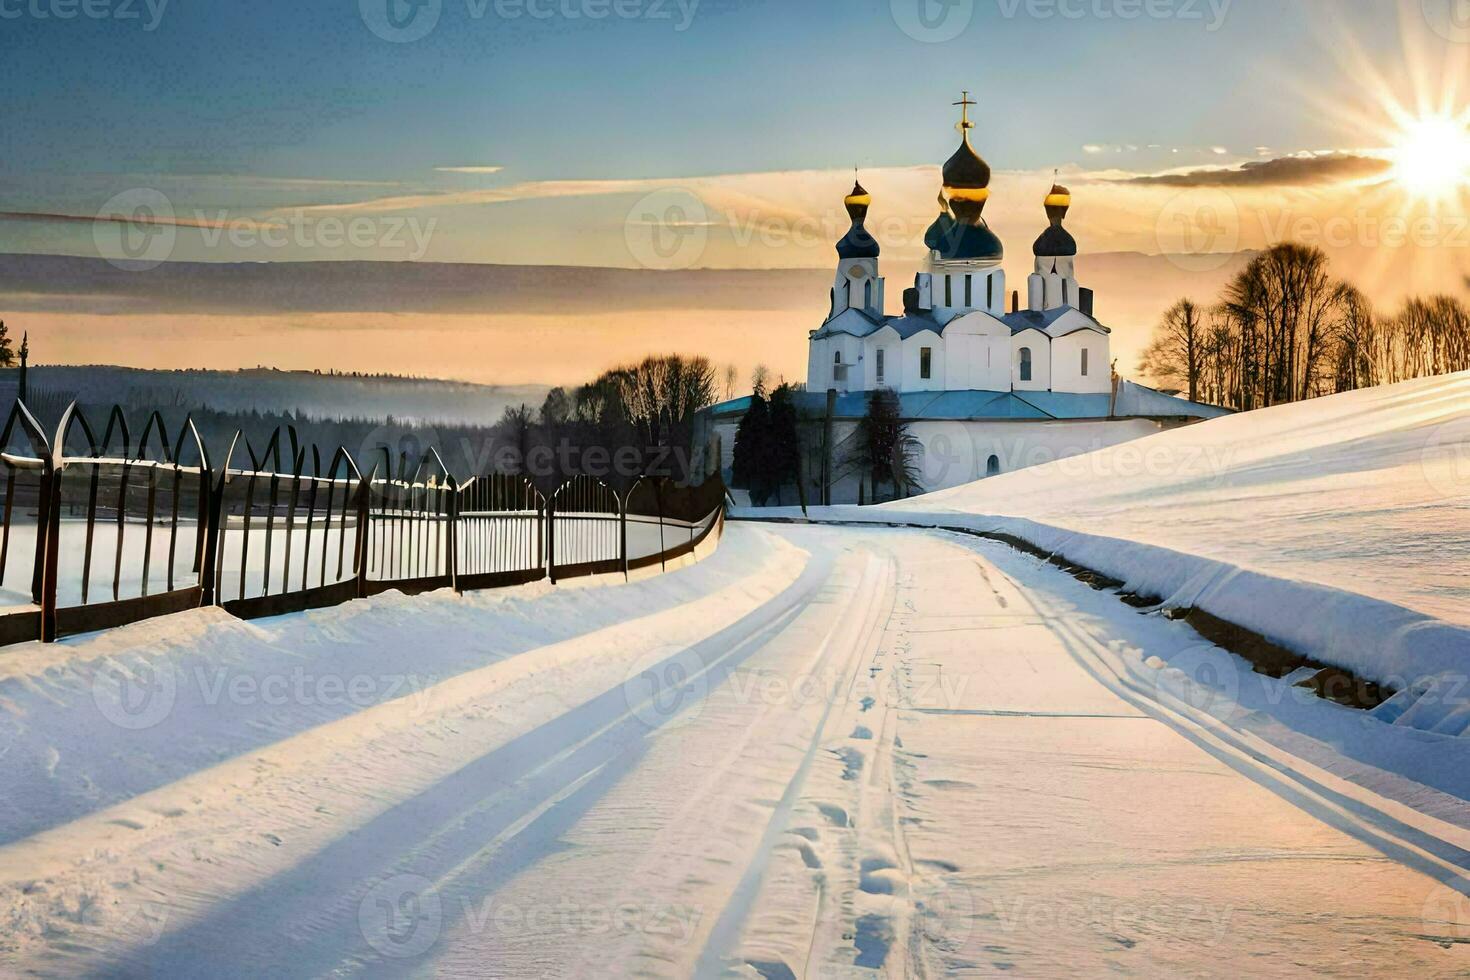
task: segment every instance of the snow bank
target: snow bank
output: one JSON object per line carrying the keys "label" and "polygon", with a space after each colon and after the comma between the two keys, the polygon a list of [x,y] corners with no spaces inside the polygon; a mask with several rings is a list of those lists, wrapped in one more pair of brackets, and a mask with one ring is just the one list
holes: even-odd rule
{"label": "snow bank", "polygon": [[0,974],[8,956],[111,955],[122,945],[141,944],[295,864],[397,804],[520,736],[628,683],[651,654],[684,649],[758,609],[802,574],[807,554],[771,535],[743,530],[726,538],[714,560],[627,586],[566,590],[540,585],[460,596],[447,592],[412,598],[395,594],[268,621],[245,624],[213,609],[158,619],[59,645],[17,645],[0,658],[0,920]]}
{"label": "snow bank", "polygon": [[872,508],[836,507],[812,513],[820,518],[959,527],[1010,534],[1127,583],[1127,589],[1164,598],[1172,605],[1195,607],[1260,633],[1285,647],[1398,689],[1436,677],[1470,673],[1470,372],[1373,389],[1223,418],[931,495]]}

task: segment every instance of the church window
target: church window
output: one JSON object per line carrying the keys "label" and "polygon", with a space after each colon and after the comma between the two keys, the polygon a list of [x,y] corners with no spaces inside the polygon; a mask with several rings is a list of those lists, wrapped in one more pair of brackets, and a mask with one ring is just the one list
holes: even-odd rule
{"label": "church window", "polygon": [[886,351],[880,348],[876,352],[876,378],[878,385],[882,386],[885,382],[886,356]]}
{"label": "church window", "polygon": [[1027,347],[1020,348],[1020,380],[1023,382],[1029,382],[1033,380],[1033,357],[1031,349]]}
{"label": "church window", "polygon": [[973,307],[973,276],[967,274],[965,280],[965,290],[964,301],[966,309]]}
{"label": "church window", "polygon": [[945,276],[945,307],[953,307],[953,277],[949,276]]}
{"label": "church window", "polygon": [[932,379],[932,348],[924,347],[920,351],[920,375],[921,379],[926,380]]}
{"label": "church window", "polygon": [[987,299],[986,303],[987,309],[994,309],[994,281],[993,276],[987,276]]}
{"label": "church window", "polygon": [[864,309],[871,309],[873,305],[873,282],[870,280],[865,282],[864,305]]}
{"label": "church window", "polygon": [[998,456],[992,455],[988,458],[986,476],[993,477],[999,475],[1001,471],[1001,464]]}
{"label": "church window", "polygon": [[1086,377],[1089,375],[1089,357],[1090,351],[1084,347],[1081,352],[1081,376]]}

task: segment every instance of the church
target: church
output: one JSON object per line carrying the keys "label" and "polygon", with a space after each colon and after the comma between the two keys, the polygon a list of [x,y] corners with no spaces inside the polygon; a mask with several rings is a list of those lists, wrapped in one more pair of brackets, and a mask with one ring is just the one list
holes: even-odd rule
{"label": "church", "polygon": [[1109,330],[1093,318],[1093,292],[1081,286],[1076,275],[1077,243],[1063,225],[1072,203],[1069,190],[1057,184],[1042,202],[1048,223],[1033,246],[1034,270],[1026,284],[1024,309],[1019,294],[1007,290],[1003,244],[987,225],[983,213],[990,194],[991,168],[970,143],[969,93],[962,99],[961,146],[944,166],[939,215],[924,237],[930,254],[913,287],[903,292],[903,313],[893,316],[885,314],[885,282],[880,272],[880,245],[864,226],[873,200],[858,182],[844,202],[853,225],[837,245],[838,267],[826,323],[811,335],[807,383],[808,391],[864,392],[887,387],[899,392],[972,391],[1108,394],[1112,388]]}
{"label": "church", "polygon": [[[797,395],[806,499],[816,504],[872,501],[876,490],[853,462],[857,433],[872,391],[889,388],[897,394],[902,417],[921,447],[922,485],[909,492],[936,491],[1023,468],[1083,454],[1225,414],[1227,410],[1186,400],[1121,378],[1113,369],[1110,332],[1094,315],[1094,294],[1078,280],[1078,243],[1064,225],[1073,202],[1069,189],[1056,182],[1037,208],[1040,233],[1032,247],[1034,263],[1023,290],[1008,288],[1004,246],[983,217],[991,191],[992,169],[971,144],[970,96],[961,98],[961,144],[943,167],[938,214],[924,237],[928,255],[911,288],[902,291],[902,313],[888,314],[880,244],[865,226],[875,202],[859,180],[843,201],[852,225],[836,245],[837,269],[822,325],[810,333],[806,389]],[[696,443],[708,469],[720,468],[730,480],[735,431],[752,400],[746,396],[703,411]]]}

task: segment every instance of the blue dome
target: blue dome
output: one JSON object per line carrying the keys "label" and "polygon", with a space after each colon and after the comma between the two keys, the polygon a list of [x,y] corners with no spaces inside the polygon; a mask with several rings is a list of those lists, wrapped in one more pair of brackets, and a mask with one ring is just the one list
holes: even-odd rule
{"label": "blue dome", "polygon": [[1002,242],[985,223],[969,224],[957,221],[947,214],[941,216],[929,230],[925,238],[926,243],[942,260],[951,261],[980,260],[1001,260],[1005,256]]}
{"label": "blue dome", "polygon": [[1078,253],[1078,247],[1074,237],[1058,223],[1047,228],[1038,239],[1033,247],[1034,255],[1038,257],[1075,257]]}
{"label": "blue dome", "polygon": [[861,221],[857,221],[837,244],[837,252],[840,259],[876,259],[880,257],[880,246]]}

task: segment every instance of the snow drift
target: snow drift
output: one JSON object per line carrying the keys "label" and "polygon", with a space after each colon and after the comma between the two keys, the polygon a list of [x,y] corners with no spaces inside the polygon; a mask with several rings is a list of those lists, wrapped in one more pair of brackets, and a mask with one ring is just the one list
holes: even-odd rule
{"label": "snow drift", "polygon": [[1466,373],[1377,388],[1213,420],[1116,447],[877,508],[829,508],[813,517],[952,526],[1013,535],[1126,583],[1128,590],[1161,597],[1171,606],[1197,608],[1262,634],[1287,648],[1413,695],[1436,678],[1470,673],[1470,378]]}

